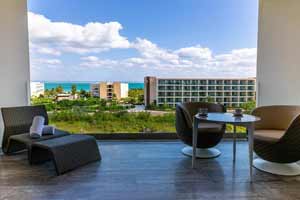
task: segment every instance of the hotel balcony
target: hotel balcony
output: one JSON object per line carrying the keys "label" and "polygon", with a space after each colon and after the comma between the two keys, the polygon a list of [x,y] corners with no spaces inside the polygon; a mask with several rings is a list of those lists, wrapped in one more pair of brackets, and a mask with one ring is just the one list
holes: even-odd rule
{"label": "hotel balcony", "polygon": [[[101,162],[94,162],[58,176],[55,175],[56,167],[51,161],[38,165],[29,165],[27,157],[31,154],[26,151],[11,155],[7,155],[0,151],[0,199],[117,199],[144,200],[167,199],[294,199],[300,199],[300,176],[281,176],[264,172],[249,165],[248,153],[249,141],[245,132],[237,134],[236,159],[233,163],[233,133],[225,133],[223,139],[216,147],[223,153],[214,159],[196,159],[194,168],[192,168],[192,158],[182,154],[181,149],[185,146],[175,133],[147,133],[145,128],[145,133],[130,134],[117,136],[112,134],[101,135],[89,134],[97,139],[97,144],[101,152],[102,158]],[[255,98],[247,96],[247,90],[257,87],[257,106],[278,105],[300,105],[300,67],[299,55],[300,49],[300,11],[300,0],[260,0],[259,15],[258,49],[256,87],[253,81],[243,82],[240,89],[237,82],[228,80],[216,81],[207,80],[198,82],[186,80],[160,83],[165,85],[158,87],[158,103],[162,104],[167,101],[175,105],[177,100],[175,90],[189,90],[181,100],[185,102],[203,100],[209,95],[225,105],[233,105]],[[28,106],[30,102],[28,87],[30,81],[29,50],[27,12],[27,0],[1,0],[0,5],[0,86],[1,90],[0,107]],[[216,91],[210,92],[199,92],[199,98],[190,98],[195,95],[191,87],[196,86],[217,90],[221,84],[225,84],[223,94]],[[242,98],[232,98],[232,90],[242,90],[246,92],[241,94]],[[0,138],[3,139],[4,125],[1,117],[0,122]],[[175,98],[164,98],[165,89],[172,90],[170,95]],[[273,116],[282,123],[281,113]],[[249,176],[249,169],[253,169],[252,182]],[[173,83],[178,84],[175,88],[167,85]],[[299,134],[294,140],[299,141]],[[64,153],[68,153],[69,149],[65,149]],[[210,86],[200,86],[196,84],[206,85]],[[292,130],[298,130],[297,126]]]}

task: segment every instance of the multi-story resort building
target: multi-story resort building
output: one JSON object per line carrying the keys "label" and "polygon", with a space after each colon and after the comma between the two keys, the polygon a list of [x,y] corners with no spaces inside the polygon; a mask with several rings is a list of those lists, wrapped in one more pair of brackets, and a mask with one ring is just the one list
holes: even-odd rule
{"label": "multi-story resort building", "polygon": [[145,99],[145,105],[147,106],[151,104],[160,105],[166,104],[170,106],[174,106],[178,103],[183,102],[189,102],[208,101],[223,104],[229,107],[237,107],[246,102],[255,100],[256,92],[256,82],[255,78],[235,78],[231,79],[227,78],[207,79],[191,79],[169,78],[145,77],[144,80],[145,89],[144,93]]}
{"label": "multi-story resort building", "polygon": [[119,100],[119,99],[128,97],[128,91],[129,91],[128,87],[128,83],[112,82],[101,82],[99,83],[93,84],[92,83],[90,87],[92,96],[110,100],[111,99],[115,96],[115,98]]}
{"label": "multi-story resort building", "polygon": [[37,97],[41,95],[44,95],[45,89],[44,83],[40,82],[30,82],[30,86],[31,96],[33,96]]}

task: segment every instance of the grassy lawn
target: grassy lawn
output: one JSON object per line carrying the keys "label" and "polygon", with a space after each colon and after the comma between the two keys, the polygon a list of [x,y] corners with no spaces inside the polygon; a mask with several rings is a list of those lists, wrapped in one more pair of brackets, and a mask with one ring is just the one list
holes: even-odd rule
{"label": "grassy lawn", "polygon": [[86,115],[85,113],[63,112],[52,114],[50,116],[50,123],[58,128],[63,129],[69,131],[73,133],[133,133],[144,132],[145,129],[152,132],[175,132],[175,118],[174,114],[166,114],[157,116],[153,116],[148,113],[129,113],[125,112],[113,113],[106,113],[102,112],[96,113],[92,115]]}
{"label": "grassy lawn", "polygon": [[[150,115],[149,113],[129,113],[126,112],[122,113],[98,113],[94,115],[90,115],[69,113],[58,113],[50,115],[50,123],[58,128],[74,133],[135,133],[144,132],[145,129],[149,130],[154,133],[157,132],[176,132],[175,125],[175,114],[171,113],[157,116]],[[237,127],[237,132],[241,133],[245,133],[245,128],[241,127]],[[233,128],[231,125],[227,125],[226,132],[233,132]]]}
{"label": "grassy lawn", "polygon": [[[69,131],[69,132],[74,133],[137,133],[142,132],[143,128],[142,127],[144,126],[134,125],[130,124],[121,122],[108,123],[98,124],[92,124],[85,122],[77,121],[75,122],[51,122],[51,124],[58,128]],[[154,128],[158,130],[157,131],[153,131],[153,133],[158,132],[174,132],[175,134],[175,129],[174,124],[151,123],[149,127],[156,127]]]}

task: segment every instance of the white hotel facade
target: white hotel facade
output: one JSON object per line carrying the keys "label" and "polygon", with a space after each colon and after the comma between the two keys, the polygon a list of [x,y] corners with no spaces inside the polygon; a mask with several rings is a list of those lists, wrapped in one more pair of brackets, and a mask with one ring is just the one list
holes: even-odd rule
{"label": "white hotel facade", "polygon": [[256,78],[236,78],[228,79],[230,78],[206,79],[190,79],[170,78],[144,77],[145,93],[145,105],[147,106],[151,104],[161,105],[166,104],[170,106],[174,106],[178,103],[185,102],[194,102],[209,101],[222,104],[229,107],[238,107],[242,104],[256,99]]}
{"label": "white hotel facade", "polygon": [[44,95],[45,89],[45,84],[42,82],[30,82],[30,91],[31,96],[39,97],[40,95]]}

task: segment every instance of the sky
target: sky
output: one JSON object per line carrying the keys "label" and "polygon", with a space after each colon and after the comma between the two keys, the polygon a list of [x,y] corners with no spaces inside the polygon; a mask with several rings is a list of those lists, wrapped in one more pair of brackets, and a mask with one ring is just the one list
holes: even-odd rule
{"label": "sky", "polygon": [[236,77],[254,77],[256,73],[256,56],[258,9],[258,0],[123,0],[28,0],[28,19],[30,48],[31,80],[36,81],[121,81],[142,82],[145,76],[151,76],[175,78]]}

